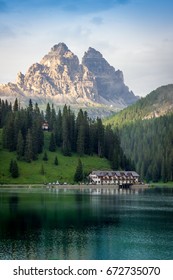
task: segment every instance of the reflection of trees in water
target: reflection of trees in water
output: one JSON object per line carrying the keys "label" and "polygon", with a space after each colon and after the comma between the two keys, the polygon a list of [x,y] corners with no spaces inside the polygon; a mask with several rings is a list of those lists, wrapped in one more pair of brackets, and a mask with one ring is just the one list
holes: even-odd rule
{"label": "reflection of trees in water", "polygon": [[[17,198],[15,194],[1,195],[0,220],[0,246],[3,244],[4,255],[0,255],[6,257],[11,256],[15,259],[101,259],[115,259],[115,256],[130,256],[127,247],[132,248],[134,245],[137,251],[139,243],[145,241],[148,245],[148,252],[151,252],[150,248],[151,244],[155,244],[155,241],[159,235],[162,242],[165,235],[171,240],[170,228],[173,224],[172,205],[172,196],[161,196],[161,190],[156,191],[154,195],[148,190],[144,196],[128,195],[117,196],[76,194],[71,195],[52,194],[40,195],[20,194]],[[161,211],[160,207],[164,207],[165,211]],[[154,249],[157,251],[156,245],[152,245]],[[169,236],[166,234],[168,228]],[[123,250],[120,249],[123,245]]]}
{"label": "reflection of trees in water", "polygon": [[106,242],[106,240],[102,241],[102,237],[99,237],[100,233],[106,228],[108,233],[112,226],[119,223],[119,219],[109,215],[108,204],[108,200],[105,201],[100,198],[96,198],[97,202],[88,195],[75,194],[71,196],[57,196],[59,197],[52,196],[48,198],[41,195],[33,199],[28,199],[29,194],[20,196],[13,194],[8,199],[8,206],[5,208],[0,209],[0,214],[4,215],[4,219],[1,220],[0,227],[0,239],[3,239],[12,242],[12,252],[13,258],[54,259],[68,259],[72,257],[78,259],[82,259],[85,254],[87,259],[86,246],[90,246],[95,238],[97,240],[93,253],[97,247],[98,252],[100,247],[100,242]]}
{"label": "reflection of trees in water", "polygon": [[17,194],[14,194],[10,196],[9,199],[9,206],[10,212],[11,214],[15,214],[17,211],[18,210],[19,198]]}
{"label": "reflection of trees in water", "polygon": [[24,197],[24,200],[16,194],[14,194],[9,197],[9,213],[6,217],[2,222],[0,226],[3,230],[2,232],[0,229],[0,235],[6,237],[4,238],[11,237],[19,239],[25,239],[28,231],[54,230],[62,230],[68,237],[68,232],[72,230],[78,232],[87,232],[89,228],[95,229],[103,227],[108,226],[119,223],[119,219],[109,215],[109,211],[106,209],[108,205],[104,205],[96,210],[91,200],[90,196],[86,195],[74,194],[73,199],[69,203],[66,199],[62,202],[60,196],[56,200],[52,200],[52,203],[46,203],[46,196],[43,204],[43,198],[41,197],[28,204],[28,208],[25,204],[26,197]]}

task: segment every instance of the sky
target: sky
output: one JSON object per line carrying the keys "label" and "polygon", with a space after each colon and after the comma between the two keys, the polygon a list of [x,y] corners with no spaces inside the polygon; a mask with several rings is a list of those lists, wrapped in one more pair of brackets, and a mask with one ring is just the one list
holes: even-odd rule
{"label": "sky", "polygon": [[40,61],[43,56],[49,52],[52,47],[60,42],[64,42],[72,52],[76,54],[81,61],[83,54],[90,46],[101,52],[104,58],[117,70],[119,69],[123,71],[126,85],[137,95],[144,96],[160,86],[173,83],[173,0],[65,0],[0,0],[0,83],[14,82],[19,71],[25,74],[28,68],[34,63]]}

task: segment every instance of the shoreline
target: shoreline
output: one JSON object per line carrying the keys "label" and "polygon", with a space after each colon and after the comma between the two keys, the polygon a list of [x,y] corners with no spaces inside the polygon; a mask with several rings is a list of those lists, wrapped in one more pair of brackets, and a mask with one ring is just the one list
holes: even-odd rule
{"label": "shoreline", "polygon": [[132,185],[128,188],[119,188],[119,185],[89,185],[91,184],[71,185],[67,184],[67,185],[55,185],[33,184],[2,184],[4,185],[0,185],[0,189],[7,189],[11,188],[16,189],[37,189],[35,188],[44,189],[71,190],[76,190],[95,189],[101,189],[120,190],[138,190],[147,189],[153,187],[148,184],[134,185]]}
{"label": "shoreline", "polygon": [[58,185],[54,184],[48,185],[42,183],[39,184],[0,184],[0,190],[7,189],[42,189],[61,190],[116,190],[121,192],[122,191],[134,191],[151,189],[162,188],[173,188],[173,183],[167,184],[162,183],[158,184],[140,184],[132,185],[128,188],[119,188],[119,186],[117,185],[100,185],[80,184],[69,185],[71,184],[63,185]]}

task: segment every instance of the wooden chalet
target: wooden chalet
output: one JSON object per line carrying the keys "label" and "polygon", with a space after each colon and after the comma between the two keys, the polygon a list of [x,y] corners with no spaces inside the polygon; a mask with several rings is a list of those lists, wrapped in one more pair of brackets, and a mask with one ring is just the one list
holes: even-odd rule
{"label": "wooden chalet", "polygon": [[140,183],[139,176],[135,171],[91,171],[93,172],[89,174],[89,180],[91,184],[102,185],[119,185],[119,187],[127,187],[131,185],[139,184]]}
{"label": "wooden chalet", "polygon": [[42,124],[42,129],[45,130],[49,130],[49,126],[47,121],[44,121]]}

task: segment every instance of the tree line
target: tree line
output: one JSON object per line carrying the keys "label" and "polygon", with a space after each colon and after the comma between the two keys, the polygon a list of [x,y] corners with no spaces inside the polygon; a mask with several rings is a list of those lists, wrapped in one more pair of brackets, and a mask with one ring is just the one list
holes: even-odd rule
{"label": "tree line", "polygon": [[80,109],[76,117],[74,113],[67,105],[64,106],[62,112],[60,109],[57,115],[53,107],[50,107],[49,102],[46,109],[45,118],[48,123],[49,129],[51,132],[51,136],[49,146],[49,151],[55,151],[56,147],[60,147],[64,156],[70,156],[74,153],[77,153],[79,156],[96,154],[100,157],[104,157],[108,159],[111,163],[112,169],[130,169],[130,163],[124,154],[122,149],[120,143],[119,137],[117,132],[112,130],[110,126],[104,126],[101,119],[93,120],[87,116],[87,112]]}
{"label": "tree line", "polygon": [[134,123],[135,124],[126,125],[120,129],[121,144],[127,157],[128,157],[133,161],[135,168],[142,178],[147,180],[147,182],[151,181],[156,182],[161,181],[165,182],[169,181],[173,181],[173,114],[169,114],[158,118],[147,120],[141,120]]}
{"label": "tree line", "polygon": [[110,124],[114,127],[121,127],[125,125],[128,125],[137,121],[140,120],[148,118],[148,116],[154,116],[154,112],[161,112],[163,107],[165,112],[165,108],[168,112],[170,111],[169,104],[172,104],[172,99],[173,85],[169,84],[171,85],[163,86],[153,91],[145,97],[141,97],[137,102],[129,106],[116,114],[115,115],[108,118],[103,122],[106,124]]}
{"label": "tree line", "polygon": [[49,150],[53,152],[58,148],[61,149],[64,156],[70,156],[74,153],[77,153],[81,157],[85,155],[91,155],[95,154],[101,157],[107,158],[111,163],[112,169],[124,169],[126,170],[131,168],[131,164],[125,155],[120,145],[120,140],[117,131],[113,131],[110,126],[104,126],[101,119],[93,120],[88,117],[87,112],[80,109],[77,115],[75,115],[71,108],[65,105],[61,111],[56,112],[53,105],[47,104],[45,112],[41,112],[37,103],[33,105],[32,100],[30,100],[28,106],[25,108],[20,108],[20,105],[17,99],[16,99],[13,105],[8,103],[7,101],[0,100],[0,127],[3,128],[3,147],[11,151],[16,151],[18,160],[23,160],[30,163],[33,160],[37,160],[38,154],[43,152],[44,146],[44,134],[42,126],[45,121],[48,123],[48,129],[50,134]]}
{"label": "tree line", "polygon": [[16,151],[18,160],[25,160],[26,162],[30,162],[37,159],[38,154],[42,152],[44,143],[44,137],[42,128],[43,116],[40,112],[40,110],[37,104],[33,107],[31,99],[27,108],[25,109],[19,107],[18,99],[16,99],[13,106],[8,104],[8,102],[1,101],[0,106],[0,112],[1,118],[0,122],[3,129],[3,147],[7,149],[11,152]]}

